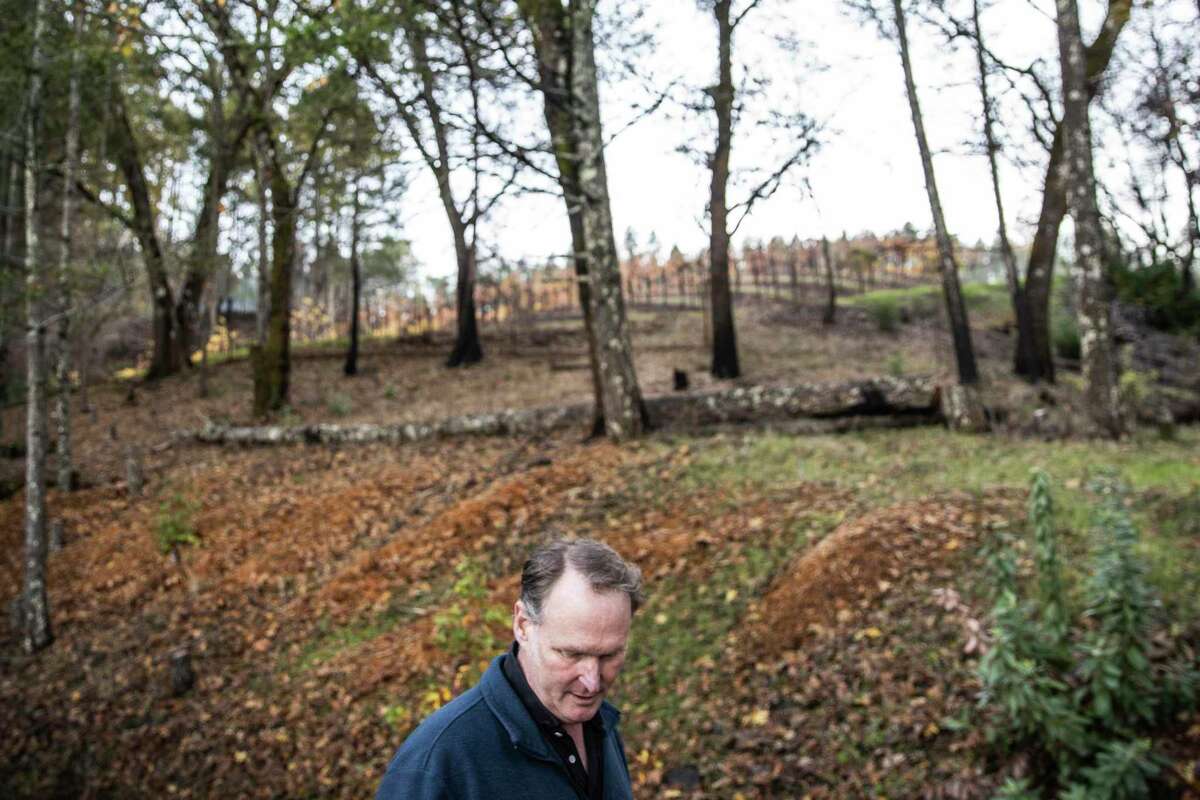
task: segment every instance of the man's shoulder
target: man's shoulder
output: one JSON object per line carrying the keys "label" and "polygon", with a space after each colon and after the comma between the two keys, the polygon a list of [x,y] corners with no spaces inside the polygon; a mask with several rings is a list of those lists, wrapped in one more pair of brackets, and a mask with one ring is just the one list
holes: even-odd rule
{"label": "man's shoulder", "polygon": [[493,732],[489,737],[489,729],[495,726],[486,724],[494,718],[486,703],[478,684],[453,700],[426,718],[408,737],[396,755],[397,760],[403,756],[411,757],[422,764],[427,763],[429,755],[436,750],[444,748],[454,749],[476,745],[480,740],[495,739]]}

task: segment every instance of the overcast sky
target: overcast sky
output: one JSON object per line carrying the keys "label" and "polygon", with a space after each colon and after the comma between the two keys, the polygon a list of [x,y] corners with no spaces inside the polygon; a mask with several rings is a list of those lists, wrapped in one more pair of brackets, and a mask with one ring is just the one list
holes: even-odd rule
{"label": "overcast sky", "polygon": [[[734,45],[735,62],[750,59],[752,69],[771,72],[778,102],[796,103],[825,126],[822,148],[769,200],[759,204],[735,236],[735,247],[747,240],[893,230],[908,221],[925,230],[931,223],[896,45],[880,38],[876,29],[846,16],[840,0],[768,0],[740,26]],[[654,230],[664,253],[673,243],[691,256],[706,245],[703,214],[708,190],[708,172],[675,150],[709,124],[668,109],[621,133],[606,152],[617,246],[630,226],[643,244]],[[937,178],[950,230],[965,242],[994,239],[996,217],[985,157],[968,153],[967,140],[978,140],[978,95],[973,54],[964,47],[955,54],[941,36],[914,20],[909,23],[915,75],[936,161]],[[648,0],[648,23],[657,33],[657,46],[641,61],[661,84],[678,77],[697,85],[714,81],[717,37],[711,16],[697,10],[694,0]],[[481,232],[481,243],[498,249],[506,259],[540,263],[566,251],[567,229],[560,199],[525,196],[503,204]],[[982,17],[989,45],[1014,63],[1026,63],[1038,54],[1054,60],[1058,49],[1049,5],[1004,0]],[[424,172],[415,172],[404,210],[405,230],[426,275],[450,275],[454,261],[447,225],[432,183]],[[1041,171],[1004,166],[1008,218],[1016,240],[1027,240],[1040,196]],[[632,92],[618,85],[601,86],[606,134],[617,130],[634,115],[630,108]],[[744,127],[734,133],[733,165],[770,166],[769,148]],[[783,55],[770,44],[771,35],[793,33],[803,44],[797,56]],[[1084,0],[1084,29],[1094,29],[1099,20],[1098,4]],[[1015,131],[1026,130],[1026,116],[1011,119]],[[805,179],[813,193],[802,190]]]}

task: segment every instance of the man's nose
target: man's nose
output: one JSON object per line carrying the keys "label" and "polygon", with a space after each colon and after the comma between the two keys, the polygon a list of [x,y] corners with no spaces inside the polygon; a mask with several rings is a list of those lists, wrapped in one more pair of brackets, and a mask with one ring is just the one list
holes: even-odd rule
{"label": "man's nose", "polygon": [[590,694],[597,692],[600,688],[599,664],[598,659],[591,658],[585,659],[581,666],[581,671],[579,679],[585,690]]}

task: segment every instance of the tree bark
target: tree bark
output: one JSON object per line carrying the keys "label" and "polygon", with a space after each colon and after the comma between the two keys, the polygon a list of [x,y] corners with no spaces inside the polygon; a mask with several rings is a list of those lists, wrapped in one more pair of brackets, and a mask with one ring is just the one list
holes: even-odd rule
{"label": "tree bark", "polygon": [[1083,373],[1088,414],[1093,424],[1103,433],[1116,439],[1125,431],[1120,407],[1111,315],[1111,288],[1106,270],[1105,249],[1096,195],[1088,104],[1086,55],[1080,31],[1076,0],[1056,0],[1059,46],[1063,80],[1064,115],[1062,123],[1066,145],[1068,202],[1075,225],[1076,260],[1080,284],[1079,315]]}
{"label": "tree bark", "polygon": [[267,318],[265,342],[252,351],[254,375],[254,413],[260,417],[281,409],[288,401],[290,376],[290,305],[295,254],[296,198],[278,156],[276,143],[267,136],[269,159],[266,169],[271,192],[272,252],[269,286],[269,314]]}
{"label": "tree bark", "polygon": [[359,258],[360,200],[358,179],[356,177],[353,193],[353,206],[351,222],[351,247],[350,251],[351,289],[351,313],[348,349],[343,371],[346,376],[356,375],[358,370],[359,332],[359,314],[361,290],[361,269]]}
{"label": "tree bark", "polygon": [[574,99],[571,118],[577,136],[581,214],[591,291],[589,297],[601,384],[601,394],[607,437],[618,440],[639,436],[646,427],[646,413],[635,370],[620,279],[619,265],[612,221],[605,163],[597,71],[594,56],[593,27],[596,0],[579,0],[570,6],[570,27],[572,62],[570,81],[571,94]]}
{"label": "tree bark", "polygon": [[717,0],[713,8],[718,30],[718,82],[711,92],[717,124],[715,148],[711,156],[710,213],[710,287],[713,318],[713,338],[711,374],[718,379],[734,379],[740,375],[729,274],[729,253],[728,212],[726,196],[732,135],[732,112],[734,96],[731,60],[732,24],[730,18],[731,0]]}
{"label": "tree bark", "polygon": [[925,178],[925,182],[935,229],[939,257],[938,264],[954,349],[959,383],[972,386],[979,381],[966,307],[962,297],[952,243],[947,229],[937,188],[931,153],[926,136],[910,59],[905,18],[901,0],[892,0],[908,99]]}
{"label": "tree bark", "polygon": [[[1054,382],[1055,374],[1050,326],[1050,305],[1054,266],[1061,223],[1067,211],[1066,190],[1064,175],[1065,146],[1062,122],[1056,126],[1046,169],[1040,212],[1027,266],[1024,287],[1025,299],[1028,305],[1029,341],[1017,343],[1014,364],[1016,373],[1034,381]],[[1129,19],[1133,0],[1109,0],[1106,16],[1097,39],[1086,49],[1087,95],[1089,101],[1099,93],[1101,79],[1112,57],[1119,34]],[[1021,363],[1022,352],[1031,354],[1031,363]]]}
{"label": "tree bark", "polygon": [[836,299],[837,295],[835,273],[828,237],[822,236],[822,253],[825,266],[827,289],[827,301],[823,317],[823,324],[828,326],[834,324],[836,320]]}
{"label": "tree bark", "polygon": [[200,307],[207,287],[215,272],[218,256],[221,207],[238,154],[251,127],[252,118],[240,105],[231,123],[226,119],[220,66],[213,67],[212,88],[213,96],[209,111],[208,173],[192,235],[186,273],[182,282],[175,311],[177,334],[185,359],[205,343],[199,339]]}
{"label": "tree bark", "polygon": [[[588,229],[584,220],[585,192],[582,177],[583,167],[581,137],[583,130],[578,117],[581,97],[575,94],[575,72],[578,65],[586,66],[591,60],[579,61],[576,40],[571,36],[572,21],[563,5],[545,0],[523,0],[518,4],[531,32],[537,52],[540,84],[548,130],[550,135],[571,234],[574,271],[588,345],[595,403],[592,416],[592,434],[598,436],[607,432],[606,382],[610,379],[610,370],[603,367],[602,338],[596,323],[596,308],[593,297],[597,286],[592,274],[592,256]],[[634,374],[633,390],[641,426],[646,420]],[[623,323],[623,299],[620,295],[620,279],[618,268],[614,279]],[[616,255],[610,221],[608,235],[613,261]],[[607,186],[604,186],[604,202],[607,207]],[[571,9],[573,15],[581,12]]]}
{"label": "tree bark", "polygon": [[[476,249],[473,236],[469,242],[467,235],[468,223],[455,201],[450,179],[451,175],[449,143],[441,106],[436,96],[435,77],[430,65],[427,49],[426,32],[415,19],[405,18],[405,32],[421,82],[422,99],[429,117],[434,136],[437,158],[426,157],[427,164],[434,173],[440,197],[450,225],[456,256],[457,273],[456,288],[456,335],[455,342],[446,362],[450,368],[477,363],[483,359],[483,353],[478,332],[478,319],[475,298],[477,276],[476,271]],[[409,111],[403,117],[412,137],[419,142],[420,126]]]}
{"label": "tree bark", "polygon": [[84,8],[82,3],[76,2],[73,8],[73,26],[74,46],[71,51],[68,96],[68,116],[63,169],[62,212],[60,228],[60,255],[58,273],[59,318],[57,323],[56,376],[58,391],[56,402],[57,442],[56,452],[57,482],[60,491],[67,492],[73,488],[73,475],[70,407],[70,318],[71,296],[70,264],[71,256],[71,218],[73,209],[75,173],[78,159],[80,131],[80,90],[79,86],[80,54],[82,47]]}
{"label": "tree bark", "polygon": [[600,377],[600,367],[592,321],[592,284],[588,275],[587,243],[583,240],[583,216],[575,198],[580,197],[580,171],[575,155],[578,150],[571,124],[571,57],[570,42],[566,41],[566,26],[562,6],[535,2],[524,3],[521,7],[534,34],[534,45],[538,53],[538,74],[547,129],[558,170],[558,180],[571,233],[571,251],[574,257],[575,280],[583,316],[583,330],[588,340],[588,362],[592,372],[592,396],[596,399],[592,416],[592,436],[599,437],[605,433],[603,392]]}
{"label": "tree bark", "polygon": [[29,82],[25,124],[24,204],[27,305],[27,371],[26,490],[24,544],[25,573],[20,608],[22,627],[22,646],[28,654],[46,647],[52,640],[46,582],[47,536],[45,498],[46,412],[45,326],[43,321],[45,284],[37,221],[38,175],[37,139],[42,87],[42,36],[44,28],[42,0],[34,0]]}
{"label": "tree bark", "polygon": [[141,157],[129,117],[121,84],[115,79],[112,86],[113,113],[118,129],[115,137],[118,161],[124,176],[134,214],[133,221],[134,232],[139,243],[147,273],[153,311],[153,353],[146,377],[152,380],[178,373],[185,361],[174,322],[174,303],[161,246],[157,233],[156,213],[152,203]]}
{"label": "tree bark", "polygon": [[997,230],[1006,279],[1017,327],[1017,363],[1032,364],[1034,359],[1032,334],[1029,317],[1029,309],[1013,249],[1009,240],[1000,184],[1000,175],[997,155],[1000,149],[995,133],[995,122],[994,109],[988,84],[988,72],[980,17],[979,0],[973,0],[972,14],[983,116],[985,144],[991,175],[998,220]]}
{"label": "tree bark", "polygon": [[[265,344],[268,318],[270,313],[270,251],[268,225],[270,217],[269,206],[269,181],[267,175],[265,146],[262,142],[262,133],[255,133],[254,159],[258,206],[257,237],[259,249],[256,289],[256,342],[260,345]],[[334,316],[334,311],[331,307],[330,311],[331,321]]]}

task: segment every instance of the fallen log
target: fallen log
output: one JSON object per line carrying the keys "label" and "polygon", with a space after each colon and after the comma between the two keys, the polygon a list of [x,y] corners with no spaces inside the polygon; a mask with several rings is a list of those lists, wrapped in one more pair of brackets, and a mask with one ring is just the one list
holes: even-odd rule
{"label": "fallen log", "polygon": [[[754,386],[647,398],[646,405],[653,429],[688,430],[713,426],[801,419],[853,419],[854,428],[869,426],[874,418],[884,426],[896,425],[896,417],[909,418],[915,424],[940,424],[939,392],[930,379],[879,379],[833,384],[814,383],[785,386]],[[215,444],[257,445],[307,443],[413,442],[446,437],[524,435],[540,434],[573,427],[584,429],[591,423],[591,404],[571,405],[464,415],[432,421],[388,424],[318,424],[288,427],[276,425],[242,427],[207,424],[199,430],[178,432],[173,439]]]}

